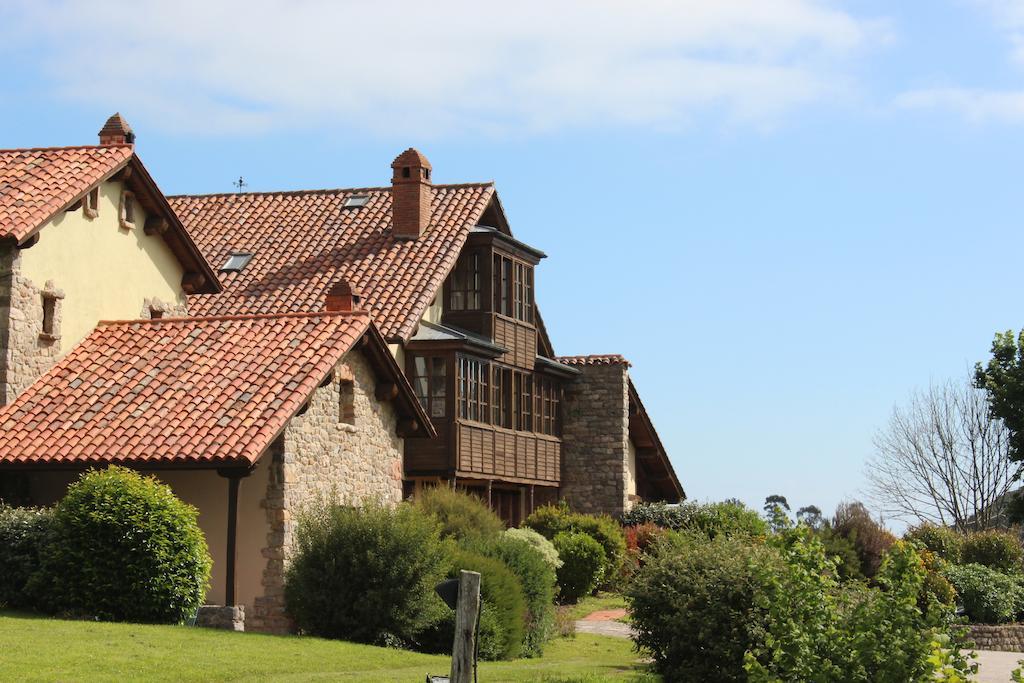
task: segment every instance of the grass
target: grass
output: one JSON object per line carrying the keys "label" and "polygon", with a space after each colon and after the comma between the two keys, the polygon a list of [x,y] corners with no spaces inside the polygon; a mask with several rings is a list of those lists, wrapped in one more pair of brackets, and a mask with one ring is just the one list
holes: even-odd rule
{"label": "grass", "polygon": [[[145,680],[159,681],[314,680],[376,681],[422,681],[426,673],[448,675],[449,658],[308,637],[260,635],[184,627],[69,621],[0,611],[0,680],[37,681],[70,680],[78,681]],[[480,664],[480,680],[491,682],[536,681],[556,682],[655,681],[627,640],[584,634],[555,640],[548,645],[544,658]]]}
{"label": "grass", "polygon": [[572,620],[579,620],[592,613],[601,610],[626,609],[627,605],[623,596],[616,593],[611,593],[601,592],[596,596],[586,596],[574,605],[565,605],[560,608],[567,617]]}

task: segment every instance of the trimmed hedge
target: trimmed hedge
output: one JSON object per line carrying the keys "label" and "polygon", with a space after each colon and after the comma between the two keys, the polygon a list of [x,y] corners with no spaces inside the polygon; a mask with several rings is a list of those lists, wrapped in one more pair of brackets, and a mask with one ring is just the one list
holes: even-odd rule
{"label": "trimmed hedge", "polygon": [[753,537],[767,535],[769,530],[767,523],[757,512],[736,501],[728,501],[713,503],[701,503],[688,501],[678,505],[668,506],[663,503],[640,503],[623,515],[622,522],[625,526],[632,526],[648,523],[652,523],[667,529],[698,532],[712,539],[720,535]]}
{"label": "trimmed hedge", "polygon": [[168,486],[120,466],[101,471],[89,471],[73,484],[54,510],[52,540],[43,550],[40,571],[31,578],[29,590],[42,598],[50,610],[105,620],[180,623],[191,617],[202,603],[210,574],[211,562],[203,534],[197,524],[198,511],[176,498]]}
{"label": "trimmed hedge", "polygon": [[375,644],[414,643],[421,632],[437,619],[443,604],[433,592],[435,586],[444,576],[449,565],[448,546],[440,539],[438,523],[407,504],[389,508],[372,501],[359,509],[323,503],[310,507],[299,515],[295,534],[295,553],[286,574],[285,595],[288,611],[302,631],[323,637]]}
{"label": "trimmed hedge", "polygon": [[28,591],[31,577],[39,567],[44,546],[48,543],[53,524],[53,513],[51,509],[16,508],[0,505],[0,606],[19,609],[34,609],[37,605],[37,598]]}
{"label": "trimmed hedge", "polygon": [[[518,578],[526,601],[527,610],[526,631],[522,655],[528,657],[542,656],[545,643],[552,637],[554,630],[554,601],[557,590],[556,571],[538,548],[529,541],[506,533],[483,550],[484,554],[502,561]],[[558,557],[552,544],[551,551]],[[540,537],[546,544],[551,545],[547,540]]]}
{"label": "trimmed hedge", "polygon": [[557,534],[564,532],[585,533],[599,543],[604,551],[604,561],[597,579],[598,583],[615,581],[620,575],[620,570],[626,559],[626,545],[625,536],[619,523],[607,515],[591,515],[572,512],[564,503],[559,505],[549,505],[539,508],[525,520],[524,526],[531,528],[552,541]]}
{"label": "trimmed hedge", "polygon": [[563,602],[576,603],[579,598],[592,592],[597,585],[607,561],[604,550],[598,542],[587,534],[580,532],[567,531],[556,534],[553,542],[563,563],[562,567],[557,570],[557,577],[560,590],[560,598]]}
{"label": "trimmed hedge", "polygon": [[435,518],[439,522],[442,537],[470,543],[489,541],[505,530],[505,526],[501,519],[480,499],[464,491],[455,490],[446,486],[437,486],[424,489],[417,493],[413,503],[418,510]]}
{"label": "trimmed hedge", "polygon": [[1020,572],[1024,563],[1024,549],[1019,538],[1015,533],[993,529],[969,534],[963,541],[962,548],[962,563],[967,564],[979,564],[1003,572]]}
{"label": "trimmed hedge", "polygon": [[552,542],[539,533],[529,528],[524,527],[520,528],[510,528],[503,533],[505,537],[524,541],[528,543],[538,551],[552,570],[557,570],[562,564],[557,552]]}
{"label": "trimmed hedge", "polygon": [[[501,559],[458,548],[452,555],[452,568],[448,575],[453,578],[457,577],[460,570],[474,571],[481,573],[481,596],[485,611],[489,611],[496,621],[499,639],[494,648],[487,648],[497,653],[496,659],[513,659],[519,656],[523,649],[527,620],[527,602],[522,585],[516,575]],[[452,642],[453,632],[446,638],[449,646]]]}

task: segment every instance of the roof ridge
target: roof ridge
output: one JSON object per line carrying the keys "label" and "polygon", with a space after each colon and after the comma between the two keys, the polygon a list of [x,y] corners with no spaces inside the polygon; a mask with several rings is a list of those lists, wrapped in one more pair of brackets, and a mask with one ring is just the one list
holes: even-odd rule
{"label": "roof ridge", "polygon": [[112,326],[145,323],[154,324],[214,321],[253,320],[289,318],[326,317],[371,317],[369,311],[358,309],[347,311],[298,311],[275,313],[245,314],[239,314],[208,316],[186,316],[145,319],[101,320],[97,323],[97,327],[104,326]]}
{"label": "roof ridge", "polygon": [[[347,193],[358,192],[382,192],[391,190],[393,186],[377,186],[342,188],[325,188],[244,192],[230,192],[187,194],[175,194],[165,195],[168,199],[222,197],[231,196],[268,196],[283,195],[290,196],[312,194]],[[437,184],[432,187],[446,189],[453,188],[494,186],[494,181]]]}
{"label": "roof ridge", "polygon": [[0,149],[0,153],[21,152],[58,151],[88,149],[93,149],[134,148],[134,144],[124,143],[122,144],[98,145],[77,145],[61,146],[39,147],[12,148]]}

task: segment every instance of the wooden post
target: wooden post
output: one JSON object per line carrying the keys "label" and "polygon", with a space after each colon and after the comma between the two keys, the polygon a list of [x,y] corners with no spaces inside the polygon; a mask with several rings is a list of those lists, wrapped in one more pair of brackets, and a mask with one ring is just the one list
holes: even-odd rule
{"label": "wooden post", "polygon": [[249,470],[226,468],[218,470],[218,474],[228,480],[227,525],[225,568],[225,606],[234,606],[236,598],[237,529],[238,496],[240,481],[249,474]]}
{"label": "wooden post", "polygon": [[480,586],[481,574],[474,572],[462,570],[459,576],[459,589],[456,613],[452,663],[450,674],[450,683],[472,683],[474,679],[476,644],[476,628],[480,605]]}

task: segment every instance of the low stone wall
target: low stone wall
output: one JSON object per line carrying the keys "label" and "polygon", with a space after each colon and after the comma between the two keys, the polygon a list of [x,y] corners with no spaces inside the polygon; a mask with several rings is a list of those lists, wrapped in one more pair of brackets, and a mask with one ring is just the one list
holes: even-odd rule
{"label": "low stone wall", "polygon": [[973,641],[976,649],[981,650],[987,650],[1017,652],[1024,652],[1024,624],[1001,624],[997,625],[971,624],[969,628],[968,638]]}
{"label": "low stone wall", "polygon": [[204,605],[199,608],[196,619],[196,625],[202,627],[238,631],[244,631],[245,616],[244,605],[230,606]]}

